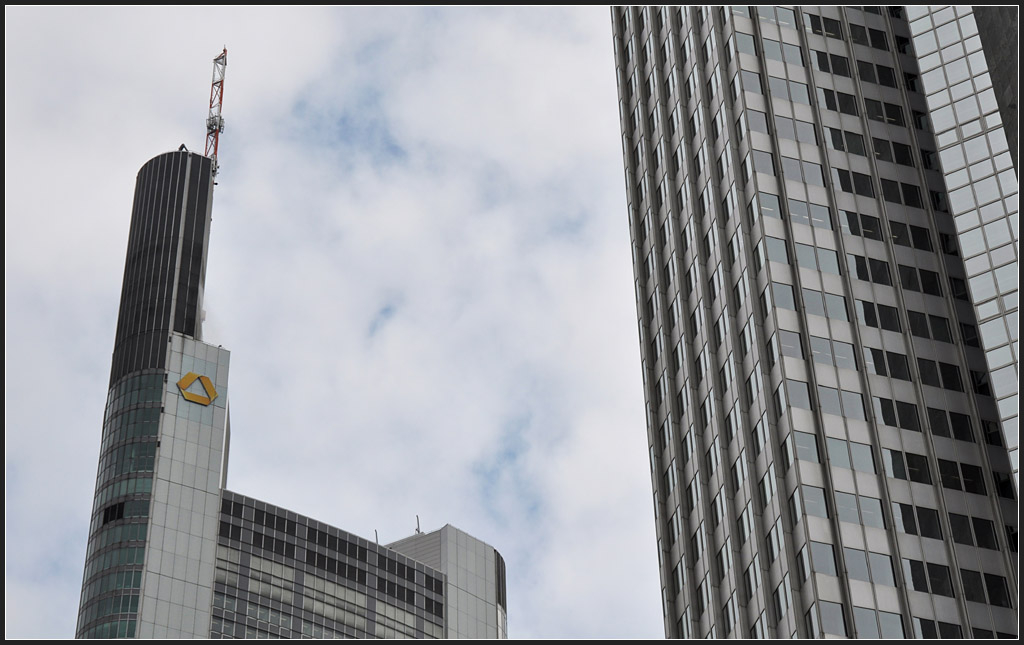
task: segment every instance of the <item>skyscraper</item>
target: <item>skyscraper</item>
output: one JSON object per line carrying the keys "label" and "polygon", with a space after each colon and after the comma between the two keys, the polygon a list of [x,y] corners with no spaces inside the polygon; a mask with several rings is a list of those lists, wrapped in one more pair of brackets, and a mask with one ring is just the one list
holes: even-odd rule
{"label": "skyscraper", "polygon": [[[984,637],[1017,634],[1017,500],[1008,445],[1016,446],[1016,386],[992,385],[993,351],[1007,348],[1016,374],[1016,280],[1004,279],[1009,260],[1003,242],[985,238],[993,295],[976,286],[963,236],[977,226],[969,215],[994,205],[986,222],[1004,223],[1016,267],[1016,181],[1009,182],[1007,144],[992,124],[999,115],[963,9],[908,13],[902,7],[762,7],[614,8],[612,16],[648,434],[666,636],[678,637]],[[951,86],[970,77],[976,124],[966,103],[953,106],[963,125],[933,129],[940,62]],[[1000,190],[969,203],[949,177],[966,165],[971,187],[990,179]],[[941,28],[939,59],[917,60],[918,33]],[[1004,325],[995,345],[979,341],[979,319]],[[985,150],[953,168],[954,147],[975,146],[981,133]]]}
{"label": "skyscraper", "polygon": [[230,428],[228,415],[229,351],[202,340],[202,300],[211,221],[215,159],[182,149],[157,156],[141,168],[137,181],[91,521],[76,636],[89,638],[110,637],[505,637],[505,562],[492,547],[449,526],[434,534],[412,536],[391,549],[323,523],[225,489]]}

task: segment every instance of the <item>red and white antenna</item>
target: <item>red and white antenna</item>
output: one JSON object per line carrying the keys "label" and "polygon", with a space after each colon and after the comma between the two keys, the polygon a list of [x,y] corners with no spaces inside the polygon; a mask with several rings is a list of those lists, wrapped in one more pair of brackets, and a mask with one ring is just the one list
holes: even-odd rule
{"label": "red and white antenna", "polygon": [[225,47],[220,55],[213,59],[214,64],[210,98],[209,113],[207,120],[207,130],[205,155],[213,160],[213,171],[215,175],[218,170],[217,155],[220,135],[224,128],[224,120],[221,114],[223,97],[224,82],[227,63],[227,51]]}

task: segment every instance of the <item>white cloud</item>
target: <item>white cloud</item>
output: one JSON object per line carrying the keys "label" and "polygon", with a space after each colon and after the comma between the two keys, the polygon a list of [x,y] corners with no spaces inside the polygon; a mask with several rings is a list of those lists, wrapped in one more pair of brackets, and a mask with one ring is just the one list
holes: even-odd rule
{"label": "white cloud", "polygon": [[658,636],[662,633],[632,285],[608,13],[598,10],[162,10],[7,10],[7,330],[8,636],[70,635],[73,631],[134,174],[145,160],[182,142],[200,147],[211,60],[225,41],[229,48],[220,184],[215,201],[206,297],[206,339],[232,350],[230,488],[372,538],[375,527],[384,543],[410,534],[418,513],[426,530],[449,522],[495,545],[508,561],[509,630],[513,636]]}

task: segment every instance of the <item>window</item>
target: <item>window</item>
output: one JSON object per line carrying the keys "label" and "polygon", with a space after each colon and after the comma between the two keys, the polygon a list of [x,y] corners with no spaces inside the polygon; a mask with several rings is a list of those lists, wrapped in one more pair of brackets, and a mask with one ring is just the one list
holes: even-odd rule
{"label": "window", "polygon": [[872,450],[869,445],[852,442],[849,444],[852,460],[853,469],[858,471],[872,473],[876,472],[875,464]]}
{"label": "window", "polygon": [[898,426],[903,429],[917,431],[921,431],[916,405],[900,401],[895,401],[895,406],[898,418]]}
{"label": "window", "polygon": [[886,528],[884,517],[882,513],[881,503],[880,499],[863,496],[859,496],[859,500],[862,518],[862,525],[878,528]]}
{"label": "window", "polygon": [[808,387],[806,382],[790,379],[786,379],[786,389],[788,396],[788,402],[790,406],[805,409],[812,409]]}
{"label": "window", "polygon": [[810,541],[811,549],[812,570],[817,573],[833,576],[837,576],[837,570],[835,561],[833,545],[826,543]]}
{"label": "window", "polygon": [[781,350],[782,355],[803,359],[804,357],[802,343],[800,334],[780,329],[778,333]]}
{"label": "window", "polygon": [[812,226],[820,228],[832,229],[830,209],[826,206],[810,203],[794,199],[789,199],[788,204],[788,208],[791,220],[795,223]]}
{"label": "window", "polygon": [[829,634],[843,636],[848,636],[848,633],[842,604],[833,602],[823,601],[819,601],[818,604],[821,617],[821,626],[824,633]]}
{"label": "window", "polygon": [[845,321],[849,321],[845,298],[842,296],[825,292],[824,299],[827,317]]}
{"label": "window", "polygon": [[849,578],[870,582],[871,580],[866,553],[862,550],[846,547],[844,549],[844,557]]}
{"label": "window", "polygon": [[848,171],[844,169],[833,168],[834,179],[834,183],[838,184],[843,191],[857,194],[868,197],[874,197],[875,195],[870,176],[855,172]]}
{"label": "window", "polygon": [[905,123],[903,116],[902,108],[898,105],[883,103],[884,109],[885,121],[891,124],[904,127]]}
{"label": "window", "polygon": [[829,518],[828,509],[824,495],[824,489],[808,485],[804,485],[798,490],[802,491],[804,510],[808,515],[813,515],[818,517]]}
{"label": "window", "polygon": [[[995,527],[993,522],[982,518],[972,517],[971,519],[978,547],[994,550],[999,550],[999,548],[995,534]],[[1015,549],[1016,541],[1015,536],[1010,536],[1011,551]]]}
{"label": "window", "polygon": [[923,507],[917,507],[917,523],[920,534],[923,537],[941,540],[942,536],[938,514],[936,510]]}
{"label": "window", "polygon": [[960,568],[960,573],[961,579],[964,589],[965,599],[973,602],[986,603],[985,589],[981,573],[977,571],[974,571]]}
{"label": "window", "polygon": [[[810,26],[813,33],[830,37],[841,40],[845,40],[842,29],[841,23],[837,20],[830,18],[820,18],[816,15],[812,14],[806,14],[810,20]],[[824,33],[822,30],[822,24],[824,28]]]}
{"label": "window", "polygon": [[954,513],[949,513],[949,519],[952,536],[955,543],[963,544],[971,546],[976,546],[972,535],[970,517]]}
{"label": "window", "polygon": [[775,305],[783,309],[796,310],[795,299],[792,286],[782,283],[772,282],[771,295]]}
{"label": "window", "polygon": [[1002,607],[1011,607],[1008,589],[1005,578],[994,574],[984,573],[985,583],[988,594],[990,604]]}
{"label": "window", "polygon": [[909,364],[905,355],[894,352],[885,352],[888,365],[889,376],[896,379],[908,381],[912,380],[909,368]]}
{"label": "window", "polygon": [[986,495],[986,488],[984,483],[983,472],[980,467],[964,463],[959,464],[965,491],[971,493],[982,495]]}
{"label": "window", "polygon": [[958,639],[962,638],[962,632],[959,625],[915,617],[914,618],[914,625],[917,638],[931,638]]}
{"label": "window", "polygon": [[909,559],[903,559],[904,577],[909,584],[912,590],[928,593],[928,577],[926,568],[924,563],[920,561]]}
{"label": "window", "polygon": [[921,376],[921,381],[926,385],[937,387],[941,387],[937,365],[934,361],[922,358],[918,358],[919,369]]}
{"label": "window", "polygon": [[901,332],[902,330],[896,308],[864,301],[857,301],[857,313],[859,322],[864,325],[891,331]]}
{"label": "window", "polygon": [[870,44],[868,37],[867,30],[862,26],[851,23],[849,24],[850,29],[851,39],[854,43],[865,46],[869,46]]}
{"label": "window", "polygon": [[755,591],[759,588],[761,580],[761,576],[759,564],[759,557],[755,555],[751,564],[746,569],[744,573],[744,588],[745,602],[749,601]]}
{"label": "window", "polygon": [[896,586],[892,565],[892,561],[889,555],[870,552],[869,557],[872,578],[874,583],[887,586]]}
{"label": "window", "polygon": [[836,511],[840,521],[860,524],[860,520],[856,498],[856,495],[836,491],[835,495]]}
{"label": "window", "polygon": [[852,132],[840,130],[832,128],[826,128],[829,136],[828,139],[830,146],[834,149],[847,152],[861,156],[867,156],[864,139],[861,135]]}
{"label": "window", "polygon": [[858,75],[862,81],[873,83],[877,83],[875,72],[874,65],[868,62],[857,60]]}
{"label": "window", "polygon": [[876,217],[865,215],[860,215],[862,236],[866,238],[876,240],[882,240],[881,229],[881,221]]}
{"label": "window", "polygon": [[820,385],[818,387],[818,397],[819,409],[825,414],[832,414],[842,416],[842,409],[838,389]]}
{"label": "window", "polygon": [[905,454],[907,469],[907,478],[911,481],[926,484],[931,484],[932,482],[927,460],[925,456],[907,452]]}
{"label": "window", "polygon": [[799,459],[816,463],[820,462],[817,443],[815,435],[802,432],[794,432],[794,442],[796,447],[797,457]]}
{"label": "window", "polygon": [[927,563],[928,577],[931,593],[949,597],[954,597],[953,589],[948,567],[943,565]]}
{"label": "window", "polygon": [[773,595],[774,606],[777,620],[781,621],[788,610],[791,602],[789,584],[789,574],[787,573],[784,577],[782,582],[776,589]]}

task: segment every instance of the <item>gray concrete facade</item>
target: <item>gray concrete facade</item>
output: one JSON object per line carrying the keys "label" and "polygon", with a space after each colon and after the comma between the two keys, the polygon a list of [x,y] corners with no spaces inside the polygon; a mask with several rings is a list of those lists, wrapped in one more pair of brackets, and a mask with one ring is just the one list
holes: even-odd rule
{"label": "gray concrete facade", "polygon": [[448,600],[448,610],[445,622],[445,634],[447,638],[507,638],[507,619],[504,559],[493,547],[450,525],[446,525],[437,531],[417,534],[390,544],[389,548],[432,566],[446,575],[446,596]]}

